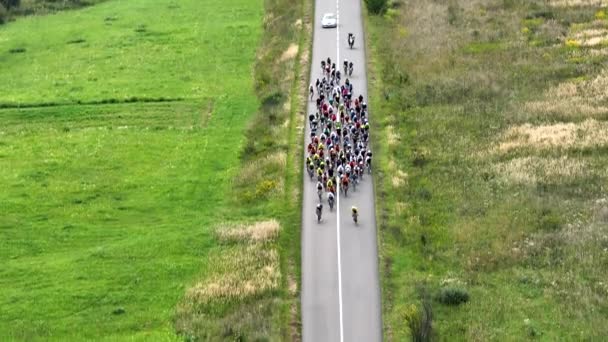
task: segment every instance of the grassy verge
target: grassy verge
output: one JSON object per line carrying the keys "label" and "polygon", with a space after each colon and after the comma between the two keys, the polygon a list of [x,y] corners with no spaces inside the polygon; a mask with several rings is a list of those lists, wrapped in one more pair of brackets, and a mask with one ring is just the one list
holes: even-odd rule
{"label": "grassy verge", "polygon": [[[265,7],[264,30],[255,68],[255,90],[261,106],[245,133],[246,139],[240,158],[242,163],[232,185],[231,220],[235,222],[247,222],[275,218],[280,226],[280,232],[273,239],[252,243],[246,232],[256,231],[255,225],[240,231],[239,235],[248,247],[241,246],[240,253],[260,254],[259,260],[249,267],[245,261],[230,271],[238,280],[234,284],[248,284],[254,286],[248,289],[237,285],[236,294],[226,286],[219,286],[228,292],[221,293],[210,303],[207,296],[187,295],[178,310],[177,325],[182,334],[198,339],[214,338],[255,340],[262,339],[300,340],[299,292],[300,276],[301,174],[301,159],[299,155],[304,114],[305,96],[310,49],[312,1],[304,0],[295,3],[284,0],[266,0]],[[200,285],[206,291],[218,289],[216,280],[207,276],[202,278]],[[214,302],[222,302],[222,317],[220,321],[209,320],[218,307]],[[263,280],[270,278],[277,281],[261,291],[253,290],[266,286]],[[233,256],[224,260],[227,264],[239,254],[238,249]],[[226,272],[219,272],[219,279],[225,279]]]}
{"label": "grassy verge", "polygon": [[[605,11],[594,2],[580,1],[574,6],[564,1],[482,1],[394,1],[384,15],[367,17],[374,124],[374,148],[378,151],[379,173],[376,179],[385,331],[386,340],[403,340],[424,333],[423,321],[433,321],[434,337],[443,340],[597,339],[607,335],[608,293],[604,276],[608,270],[607,207],[604,188],[608,177],[605,156],[608,112],[605,101],[607,25]],[[424,307],[433,309],[432,320],[425,313]]]}

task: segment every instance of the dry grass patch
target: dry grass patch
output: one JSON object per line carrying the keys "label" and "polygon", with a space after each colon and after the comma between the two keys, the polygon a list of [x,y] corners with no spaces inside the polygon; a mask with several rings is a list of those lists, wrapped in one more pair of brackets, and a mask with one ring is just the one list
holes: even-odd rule
{"label": "dry grass patch", "polygon": [[601,29],[597,28],[587,29],[582,31],[575,34],[573,38],[580,46],[593,47],[602,44],[608,40],[608,29],[602,28]]}
{"label": "dry grass patch", "polygon": [[280,230],[280,225],[278,221],[273,219],[271,220],[259,222],[249,225],[245,225],[221,226],[215,230],[220,241],[225,242],[246,242],[257,243],[270,241],[277,238]]}
{"label": "dry grass patch", "polygon": [[277,172],[285,170],[287,163],[287,157],[285,152],[280,151],[272,154],[269,154],[263,157],[250,162],[245,165],[236,179],[239,185],[245,185],[259,182],[263,177],[265,173],[272,172]]}
{"label": "dry grass patch", "polygon": [[402,202],[398,201],[400,202],[396,202],[395,205],[394,210],[395,208],[395,214],[398,216],[402,216],[400,215],[408,213],[410,208],[409,204]]}
{"label": "dry grass patch", "polygon": [[564,99],[551,101],[549,100],[527,102],[524,106],[525,110],[533,113],[549,115],[560,115],[566,117],[575,117],[579,116],[594,117],[602,116],[608,114],[608,107],[599,105],[592,105],[585,101],[581,101],[581,99],[574,98],[570,99]]}
{"label": "dry grass patch", "polygon": [[391,177],[391,180],[393,187],[400,187],[403,185],[407,184],[407,177],[408,177],[407,173],[406,173],[401,170],[396,170]]}
{"label": "dry grass patch", "polygon": [[587,50],[592,57],[607,56],[608,56],[608,48],[601,48],[599,49],[591,49]]}
{"label": "dry grass patch", "polygon": [[517,158],[508,161],[494,165],[494,171],[501,175],[510,182],[526,184],[546,183],[557,184],[567,182],[587,176],[593,171],[590,167],[587,162],[565,156],[558,158],[545,158],[530,156],[529,157]]}
{"label": "dry grass patch", "polygon": [[395,128],[391,125],[387,125],[386,130],[386,134],[388,145],[392,147],[392,146],[396,146],[400,143],[400,139],[399,135],[395,133]]}
{"label": "dry grass patch", "polygon": [[282,55],[280,59],[281,63],[282,62],[295,58],[299,50],[299,46],[297,44],[293,44],[292,42],[288,48]]}
{"label": "dry grass patch", "polygon": [[281,227],[277,220],[271,220],[258,222],[248,225],[241,224],[220,226],[215,229],[215,233],[221,242],[243,242],[247,245],[224,246],[213,251],[209,257],[209,271],[204,280],[187,290],[182,309],[187,311],[194,307],[208,304],[215,301],[224,302],[235,300],[241,300],[248,297],[258,295],[268,291],[277,289],[281,280],[279,254],[272,246],[264,243],[275,240],[278,236]]}
{"label": "dry grass patch", "polygon": [[389,171],[391,175],[390,177],[392,186],[394,187],[399,187],[407,183],[408,178],[408,174],[404,172],[398,167],[393,158],[389,158],[388,164],[387,167],[388,173]]}
{"label": "dry grass patch", "polygon": [[602,147],[608,145],[608,123],[589,119],[581,123],[560,123],[552,125],[546,125],[534,126],[526,124],[509,128],[503,135],[498,146],[498,152],[505,153],[514,150],[525,148],[529,148],[537,150],[558,149],[591,148]]}
{"label": "dry grass patch", "polygon": [[224,302],[243,299],[277,289],[280,284],[281,277],[278,252],[272,248],[266,248],[264,244],[255,244],[244,247],[233,247],[222,250],[218,253],[211,255],[209,264],[212,269],[206,279],[187,290],[185,302],[194,306],[204,305],[214,301]]}
{"label": "dry grass patch", "polygon": [[608,100],[608,71],[603,71],[602,73],[591,80],[576,82],[571,81],[562,83],[557,86],[550,89],[544,94],[544,100],[528,102],[523,107],[528,111],[539,114],[551,114],[569,117],[580,115],[585,116],[596,116],[608,114],[608,108],[605,104]]}
{"label": "dry grass patch", "polygon": [[605,7],[608,3],[604,0],[550,0],[546,2],[551,6],[558,7],[573,7],[594,6],[598,6]]}

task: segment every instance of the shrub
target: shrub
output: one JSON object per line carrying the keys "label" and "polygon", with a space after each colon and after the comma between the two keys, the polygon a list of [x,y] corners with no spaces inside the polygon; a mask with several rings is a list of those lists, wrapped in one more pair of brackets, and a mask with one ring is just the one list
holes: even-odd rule
{"label": "shrub", "polygon": [[126,311],[123,307],[119,307],[115,309],[112,312],[112,314],[117,315],[121,315],[126,313]]}
{"label": "shrub", "polygon": [[386,11],[387,5],[388,0],[365,0],[366,5],[370,13],[373,14],[377,15],[382,14]]}
{"label": "shrub", "polygon": [[565,44],[566,44],[567,47],[572,48],[579,48],[581,44],[580,43],[580,42],[574,39],[567,39]]}
{"label": "shrub", "polygon": [[262,101],[262,105],[265,107],[271,107],[279,105],[283,101],[284,97],[283,93],[279,91],[277,91],[265,97]]}
{"label": "shrub", "polygon": [[468,302],[469,298],[469,294],[466,290],[458,288],[442,288],[437,296],[437,300],[441,303],[447,305],[457,305]]}
{"label": "shrub", "polygon": [[79,44],[87,42],[85,41],[87,40],[80,38],[76,38],[78,39],[74,39],[67,41],[67,44]]}
{"label": "shrub", "polygon": [[4,24],[6,22],[8,13],[5,7],[0,3],[0,24]]}
{"label": "shrub", "polygon": [[432,324],[433,316],[431,302],[427,299],[423,299],[422,302],[421,309],[413,305],[408,310],[405,315],[406,322],[410,331],[411,339],[414,342],[422,342],[431,341],[433,336],[433,329]]}
{"label": "shrub", "polygon": [[4,7],[6,9],[10,9],[16,7],[18,7],[20,4],[20,0],[0,0],[0,5]]}
{"label": "shrub", "polygon": [[422,187],[418,189],[417,193],[417,197],[423,200],[427,201],[431,200],[432,196],[432,193],[427,189],[423,187]]}
{"label": "shrub", "polygon": [[423,167],[428,161],[429,156],[430,154],[428,150],[426,149],[415,149],[412,154],[412,165],[418,167]]}
{"label": "shrub", "polygon": [[277,187],[277,182],[273,180],[263,180],[263,181],[257,184],[255,194],[256,198],[260,199],[268,197]]}
{"label": "shrub", "polygon": [[562,225],[561,219],[559,215],[549,209],[542,209],[538,219],[538,229],[544,231],[555,231],[560,229]]}

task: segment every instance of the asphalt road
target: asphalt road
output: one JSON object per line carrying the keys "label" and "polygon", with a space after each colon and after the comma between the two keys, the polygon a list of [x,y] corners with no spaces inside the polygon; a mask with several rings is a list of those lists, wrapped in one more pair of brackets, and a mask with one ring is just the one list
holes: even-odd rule
{"label": "asphalt road", "polygon": [[[355,191],[351,188],[347,197],[339,194],[336,208],[331,213],[325,197],[322,223],[316,223],[315,208],[318,201],[315,185],[317,181],[311,181],[305,171],[304,186],[302,240],[302,306],[303,340],[314,342],[337,341],[361,341],[370,342],[382,340],[378,261],[373,186],[371,177],[367,174]],[[322,77],[320,61],[329,57],[341,68],[344,58],[354,62],[354,73],[350,79],[354,86],[353,96],[363,95],[367,99],[367,82],[365,68],[364,38],[361,11],[361,0],[316,0],[312,64],[311,69],[311,83]],[[337,13],[339,18],[338,28],[322,29],[320,21],[324,13]],[[354,204],[359,210],[359,223],[355,226],[349,211]],[[348,47],[347,36],[350,31],[356,38],[354,49]],[[307,113],[315,113],[314,103],[309,102]],[[306,134],[307,144],[310,132],[307,124]],[[373,120],[373,108],[370,108],[370,120]],[[304,158],[306,154],[306,144],[303,145]]]}

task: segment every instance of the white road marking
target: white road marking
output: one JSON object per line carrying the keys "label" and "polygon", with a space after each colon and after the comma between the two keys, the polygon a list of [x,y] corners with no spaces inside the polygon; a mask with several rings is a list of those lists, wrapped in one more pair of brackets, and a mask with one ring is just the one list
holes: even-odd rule
{"label": "white road marking", "polygon": [[[336,205],[337,211],[337,251],[338,273],[338,278],[339,306],[339,313],[340,335],[340,342],[344,342],[343,310],[342,284],[341,261],[341,246],[340,239],[341,241],[340,224],[340,207],[339,203],[340,195],[340,181],[338,179],[336,188],[337,190],[337,201]],[[336,28],[337,35],[336,36],[337,48],[336,67],[339,68],[340,66],[340,27],[339,4],[340,0],[336,0],[336,19],[337,23]],[[341,119],[339,109],[338,111],[337,119],[339,123]]]}

